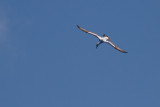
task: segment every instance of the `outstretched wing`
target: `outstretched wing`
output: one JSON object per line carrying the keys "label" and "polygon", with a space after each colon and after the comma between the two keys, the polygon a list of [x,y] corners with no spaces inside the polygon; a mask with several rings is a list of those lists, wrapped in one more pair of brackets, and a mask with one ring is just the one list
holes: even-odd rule
{"label": "outstretched wing", "polygon": [[97,34],[93,32],[91,32],[85,29],[80,27],[80,26],[77,25],[78,28],[83,31],[87,33],[91,34],[99,39],[99,38],[102,37]]}
{"label": "outstretched wing", "polygon": [[121,49],[116,45],[110,41],[106,42],[108,43],[112,46],[119,51],[125,53],[129,53]]}

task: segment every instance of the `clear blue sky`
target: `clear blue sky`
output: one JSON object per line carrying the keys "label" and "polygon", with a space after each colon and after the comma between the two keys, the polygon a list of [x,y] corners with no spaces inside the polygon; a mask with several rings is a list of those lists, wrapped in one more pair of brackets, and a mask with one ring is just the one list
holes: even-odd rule
{"label": "clear blue sky", "polygon": [[[160,1],[158,0],[1,0],[0,3],[0,107],[160,107],[160,41]],[[113,42],[123,49],[130,53],[125,54],[120,52],[108,45],[103,44],[96,49],[97,38],[96,38],[81,31],[76,27],[77,24],[84,28],[97,33],[101,35],[106,34],[110,35]]]}

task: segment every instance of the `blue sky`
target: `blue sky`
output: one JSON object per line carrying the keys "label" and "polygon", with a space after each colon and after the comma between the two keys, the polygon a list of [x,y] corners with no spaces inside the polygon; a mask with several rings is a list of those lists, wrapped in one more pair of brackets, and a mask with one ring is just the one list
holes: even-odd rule
{"label": "blue sky", "polygon": [[[159,50],[160,42],[160,25],[159,0],[25,0],[1,0],[0,3],[0,82],[0,106],[3,107],[160,107],[160,77],[160,48]],[[126,54],[120,52],[108,45],[103,44],[96,49],[97,38],[87,34],[79,30],[76,26],[77,25],[101,35],[108,34],[111,38],[111,40],[121,48],[129,52]]]}

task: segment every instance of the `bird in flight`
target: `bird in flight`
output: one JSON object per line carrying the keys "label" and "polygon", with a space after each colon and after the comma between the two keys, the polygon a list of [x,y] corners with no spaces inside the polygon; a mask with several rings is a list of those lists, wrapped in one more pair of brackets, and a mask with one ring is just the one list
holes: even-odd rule
{"label": "bird in flight", "polygon": [[118,46],[111,42],[111,41],[110,37],[105,34],[102,36],[104,37],[102,37],[97,34],[93,32],[91,32],[85,29],[80,27],[80,26],[77,25],[78,28],[83,31],[96,37],[100,40],[99,41],[96,45],[96,49],[100,44],[104,43],[108,43],[109,44],[119,51],[125,53],[129,53],[119,48]]}

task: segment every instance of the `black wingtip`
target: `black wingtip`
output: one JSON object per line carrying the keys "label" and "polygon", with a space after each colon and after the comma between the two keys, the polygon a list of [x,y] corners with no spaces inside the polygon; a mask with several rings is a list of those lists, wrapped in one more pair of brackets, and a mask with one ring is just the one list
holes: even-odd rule
{"label": "black wingtip", "polygon": [[79,27],[81,26],[77,25],[78,28],[81,28]]}

